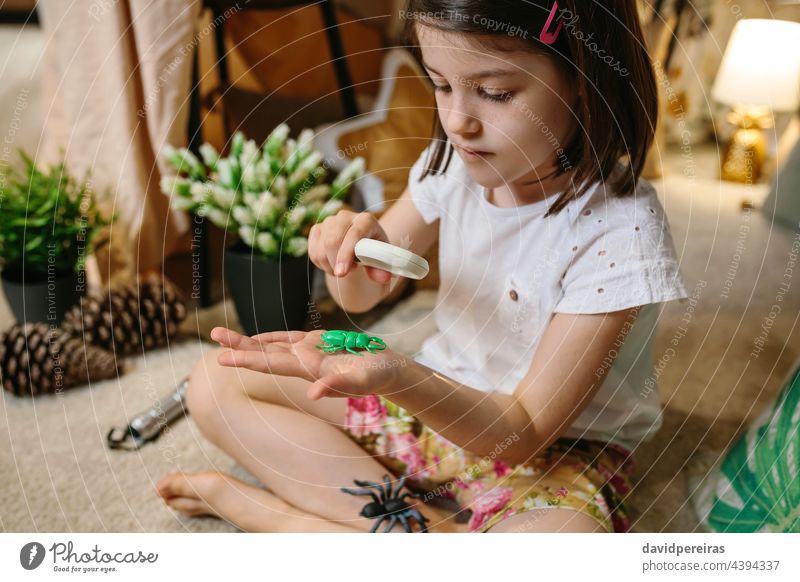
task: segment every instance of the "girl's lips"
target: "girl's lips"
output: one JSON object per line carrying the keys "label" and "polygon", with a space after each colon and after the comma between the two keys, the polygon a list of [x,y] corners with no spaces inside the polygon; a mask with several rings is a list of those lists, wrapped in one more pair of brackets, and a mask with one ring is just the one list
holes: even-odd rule
{"label": "girl's lips", "polygon": [[492,153],[483,151],[469,149],[462,146],[456,146],[469,156],[478,156],[485,157],[493,154]]}

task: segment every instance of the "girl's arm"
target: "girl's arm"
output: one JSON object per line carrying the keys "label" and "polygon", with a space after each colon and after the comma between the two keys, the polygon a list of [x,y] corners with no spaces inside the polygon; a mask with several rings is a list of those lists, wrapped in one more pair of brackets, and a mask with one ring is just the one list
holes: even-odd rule
{"label": "girl's arm", "polygon": [[408,411],[429,427],[457,445],[477,455],[484,456],[494,452],[499,443],[512,443],[495,457],[512,464],[525,462],[548,447],[568,428],[597,392],[620,344],[631,327],[639,311],[639,307],[615,312],[600,314],[555,314],[545,331],[528,372],[511,395],[484,392],[459,383],[413,361],[406,366],[398,368],[397,382],[393,390],[383,392],[385,396]]}
{"label": "girl's arm", "polygon": [[[430,224],[426,224],[410,197],[410,192],[407,187],[404,192],[382,216],[378,221],[388,237],[391,244],[399,246],[419,255],[424,255],[438,238],[439,224],[438,220]],[[371,279],[363,268],[351,268],[347,275],[339,278],[326,273],[326,284],[329,292],[336,303],[346,311],[354,313],[363,313],[370,310],[391,294],[400,281],[400,277],[394,276],[388,284],[381,284]]]}

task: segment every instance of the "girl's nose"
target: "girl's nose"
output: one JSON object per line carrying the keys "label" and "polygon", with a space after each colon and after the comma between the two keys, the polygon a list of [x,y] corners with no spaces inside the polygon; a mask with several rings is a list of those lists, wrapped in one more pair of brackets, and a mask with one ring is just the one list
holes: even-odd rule
{"label": "girl's nose", "polygon": [[446,123],[449,133],[460,135],[470,135],[476,133],[481,125],[476,117],[454,102],[452,107],[446,111]]}

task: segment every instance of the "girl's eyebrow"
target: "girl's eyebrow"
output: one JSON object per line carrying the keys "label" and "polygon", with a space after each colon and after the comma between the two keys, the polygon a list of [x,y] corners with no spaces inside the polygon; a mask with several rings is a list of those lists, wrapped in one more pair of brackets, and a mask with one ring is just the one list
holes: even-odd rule
{"label": "girl's eyebrow", "polygon": [[[489,69],[479,72],[470,74],[470,78],[483,78],[492,77],[509,76],[515,74],[517,71],[499,68]],[[444,77],[443,75],[431,67],[423,61],[423,66],[431,72],[439,76]]]}

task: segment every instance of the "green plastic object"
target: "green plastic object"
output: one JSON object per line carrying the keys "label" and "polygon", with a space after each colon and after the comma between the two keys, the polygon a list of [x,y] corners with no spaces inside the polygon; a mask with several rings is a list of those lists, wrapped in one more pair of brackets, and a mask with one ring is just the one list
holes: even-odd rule
{"label": "green plastic object", "polygon": [[789,532],[800,533],[800,360],[798,360],[775,403],[763,411],[726,454],[700,493],[699,511],[701,518],[711,531],[724,533]]}
{"label": "green plastic object", "polygon": [[[371,353],[385,349],[386,345],[384,341],[377,337],[371,336],[363,333],[343,330],[331,330],[323,333],[321,338],[326,344],[315,346],[328,353],[334,352],[340,350],[345,350],[356,355],[363,356],[361,353],[354,351],[354,348],[365,350]],[[378,345],[371,345],[374,343]]]}

